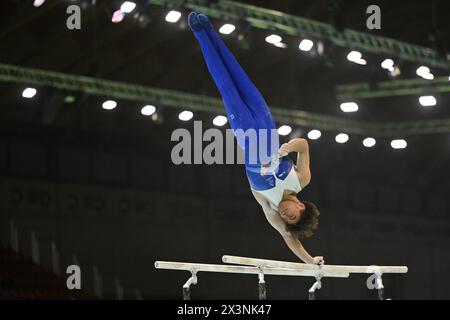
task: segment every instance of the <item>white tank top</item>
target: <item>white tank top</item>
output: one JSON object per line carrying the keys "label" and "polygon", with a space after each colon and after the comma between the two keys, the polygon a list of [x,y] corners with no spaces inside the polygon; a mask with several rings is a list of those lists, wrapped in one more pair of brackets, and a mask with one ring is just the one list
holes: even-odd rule
{"label": "white tank top", "polygon": [[275,185],[273,188],[265,190],[253,190],[263,195],[271,204],[273,208],[278,209],[278,206],[281,201],[283,197],[284,191],[287,190],[292,191],[296,193],[300,192],[302,188],[301,188],[298,176],[295,169],[293,164],[292,167],[287,177],[283,180],[282,180],[275,176]]}

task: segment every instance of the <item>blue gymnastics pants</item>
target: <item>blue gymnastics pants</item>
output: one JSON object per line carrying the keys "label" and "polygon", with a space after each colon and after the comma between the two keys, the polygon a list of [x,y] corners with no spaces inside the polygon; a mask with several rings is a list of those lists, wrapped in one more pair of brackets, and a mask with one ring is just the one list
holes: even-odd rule
{"label": "blue gymnastics pants", "polygon": [[[236,137],[238,144],[244,151],[246,155],[246,165],[248,165],[250,160],[248,156],[249,144],[244,134],[248,129],[252,129],[259,133],[261,129],[266,129],[266,135],[257,135],[258,149],[256,163],[251,163],[258,165],[269,162],[272,157],[278,152],[279,140],[275,125],[268,107],[263,97],[239,64],[233,55],[213,29],[209,26],[193,32],[200,45],[208,69],[221,95],[231,127]],[[259,148],[265,148],[264,152],[260,152]]]}

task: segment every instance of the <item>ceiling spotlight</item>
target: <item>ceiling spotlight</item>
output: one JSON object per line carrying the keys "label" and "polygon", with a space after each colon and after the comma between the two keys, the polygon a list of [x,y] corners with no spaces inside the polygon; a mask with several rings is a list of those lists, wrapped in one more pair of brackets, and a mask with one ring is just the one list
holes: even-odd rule
{"label": "ceiling spotlight", "polygon": [[278,134],[284,136],[285,136],[291,133],[292,132],[292,128],[290,126],[286,125],[282,125],[282,126],[278,128]]}
{"label": "ceiling spotlight", "polygon": [[184,121],[188,121],[193,118],[193,113],[190,111],[182,111],[179,115],[179,117],[178,115],[179,120]]}
{"label": "ceiling spotlight", "polygon": [[419,66],[421,67],[417,68],[416,73],[417,75],[422,77],[425,73],[426,74],[430,73],[430,69],[428,67],[424,66]]}
{"label": "ceiling spotlight", "polygon": [[113,14],[111,20],[114,23],[119,23],[123,20],[125,15],[124,14],[121,10],[116,10]]}
{"label": "ceiling spotlight", "polygon": [[117,107],[117,102],[113,100],[106,100],[108,101],[103,102],[102,107],[103,109],[107,110],[111,110]]}
{"label": "ceiling spotlight", "polygon": [[354,62],[352,61],[358,60],[362,58],[362,56],[361,52],[357,51],[351,51],[347,56],[347,58],[348,60]]}
{"label": "ceiling spotlight", "polygon": [[220,33],[227,35],[232,33],[236,28],[234,25],[230,24],[224,24],[219,30]]}
{"label": "ceiling spotlight", "polygon": [[391,147],[394,149],[403,149],[407,147],[407,142],[403,139],[396,139],[391,141]]}
{"label": "ceiling spotlight", "polygon": [[218,127],[224,126],[227,122],[227,120],[228,122],[227,117],[226,117],[222,115],[220,115],[216,116],[213,120],[213,124],[216,126],[220,126]]}
{"label": "ceiling spotlight", "polygon": [[286,44],[282,42],[277,42],[279,43],[275,43],[274,46],[281,48],[287,48],[287,44]]}
{"label": "ceiling spotlight", "polygon": [[362,60],[362,56],[361,52],[357,51],[351,51],[347,56],[347,60],[348,60],[355,63],[362,65],[366,65],[367,63],[367,61],[363,59]]}
{"label": "ceiling spotlight", "polygon": [[35,88],[26,88],[22,93],[22,97],[25,98],[30,99],[34,97],[36,95],[37,91]]}
{"label": "ceiling spotlight", "polygon": [[363,145],[368,148],[370,148],[374,146],[375,146],[376,142],[377,141],[373,138],[369,137],[363,140]]}
{"label": "ceiling spotlight", "polygon": [[165,19],[166,21],[171,23],[175,23],[179,20],[181,16],[181,12],[173,10],[166,15]]}
{"label": "ceiling spotlight", "polygon": [[434,75],[431,73],[427,73],[429,74],[424,74],[422,77],[427,80],[432,80],[434,79]]}
{"label": "ceiling spotlight", "polygon": [[435,106],[437,102],[435,97],[433,96],[423,96],[419,97],[419,102],[422,106],[426,107],[431,106]]}
{"label": "ceiling spotlight", "polygon": [[321,136],[321,132],[318,130],[314,129],[314,130],[309,131],[307,135],[309,139],[314,140],[316,140],[320,138]]}
{"label": "ceiling spotlight", "polygon": [[424,66],[420,66],[418,69],[417,67],[416,74],[419,76],[427,80],[432,80],[434,79],[434,75],[433,75],[428,67]]}
{"label": "ceiling spotlight", "polygon": [[335,141],[338,143],[342,144],[345,143],[349,140],[349,136],[348,135],[344,133],[342,133],[338,134],[335,138]]}
{"label": "ceiling spotlight", "polygon": [[312,41],[308,39],[304,39],[300,42],[299,47],[299,49],[306,52],[311,50],[314,44],[313,41]]}
{"label": "ceiling spotlight", "polygon": [[35,7],[39,7],[43,5],[45,2],[45,0],[34,0],[33,6]]}
{"label": "ceiling spotlight", "polygon": [[391,59],[386,59],[381,63],[381,67],[384,69],[391,70],[393,70],[394,66],[394,61]]}
{"label": "ceiling spotlight", "polygon": [[136,3],[130,1],[126,1],[121,5],[120,10],[124,13],[131,13],[136,7]]}
{"label": "ceiling spotlight", "polygon": [[390,76],[392,77],[396,77],[400,75],[401,74],[401,70],[399,66],[398,65],[394,65],[392,68],[388,69],[389,73]]}
{"label": "ceiling spotlight", "polygon": [[155,114],[156,108],[156,107],[152,105],[148,105],[144,106],[141,110],[141,114],[145,116],[151,116],[154,112]]}
{"label": "ceiling spotlight", "polygon": [[268,36],[265,39],[265,41],[271,44],[275,44],[281,42],[282,40],[282,38],[280,36],[273,34]]}
{"label": "ceiling spotlight", "polygon": [[355,102],[343,102],[345,103],[341,103],[340,108],[343,112],[349,113],[350,112],[354,112],[358,111],[359,107],[358,106]]}

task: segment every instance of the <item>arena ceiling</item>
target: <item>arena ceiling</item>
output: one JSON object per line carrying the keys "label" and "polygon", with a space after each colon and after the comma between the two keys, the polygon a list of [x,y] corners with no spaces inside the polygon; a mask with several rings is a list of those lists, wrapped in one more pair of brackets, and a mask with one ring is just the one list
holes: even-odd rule
{"label": "arena ceiling", "polygon": [[[123,1],[82,0],[78,1],[48,1],[37,9],[29,1],[7,0],[3,5],[0,36],[1,40],[0,63],[100,78],[215,97],[219,95],[202,59],[198,44],[186,24],[187,8],[181,8],[183,18],[176,24],[167,23],[164,18],[168,11],[166,7],[154,5],[149,1],[137,1],[136,16],[130,14],[119,24],[111,24],[111,15]],[[324,45],[325,55],[311,56],[298,51],[298,38],[286,36],[284,40],[288,47],[284,49],[269,45],[264,40],[269,31],[254,28],[237,21],[237,32],[223,37],[265,97],[269,105],[288,109],[308,111],[324,115],[332,115],[348,119],[380,122],[393,121],[442,119],[450,118],[447,93],[437,94],[438,105],[431,108],[421,108],[415,95],[358,100],[360,111],[352,114],[345,114],[340,110],[335,91],[336,85],[349,83],[387,81],[418,78],[415,72],[420,63],[403,61],[390,57],[400,64],[401,75],[394,79],[379,65],[387,56],[362,53],[369,63],[365,67],[349,62],[345,57],[351,49]],[[244,3],[267,8],[331,24],[339,28],[347,28],[395,39],[448,52],[450,26],[447,22],[450,4],[445,1],[349,1],[301,1],[273,0],[269,1],[239,1]],[[77,112],[72,105],[59,108],[49,117],[44,104],[56,104],[63,94],[49,88],[43,88],[34,103],[37,107],[32,107],[19,96],[25,84],[0,82],[3,106],[0,110],[0,116],[5,121],[40,121],[44,118],[51,118],[51,123],[72,125],[81,119],[72,113],[83,112],[83,119],[101,117],[97,111],[100,97],[77,96],[77,103],[85,103]],[[82,29],[75,31],[66,29],[66,7],[73,3],[82,5]],[[381,30],[366,30],[366,7],[371,4],[379,5],[382,13]],[[435,77],[449,76],[450,70],[443,68],[431,68]],[[123,101],[128,107],[128,118],[138,106],[135,102]],[[212,18],[214,26],[218,27],[225,21]],[[173,118],[167,110],[164,120],[168,122]],[[240,33],[245,35],[243,42],[237,39]]]}

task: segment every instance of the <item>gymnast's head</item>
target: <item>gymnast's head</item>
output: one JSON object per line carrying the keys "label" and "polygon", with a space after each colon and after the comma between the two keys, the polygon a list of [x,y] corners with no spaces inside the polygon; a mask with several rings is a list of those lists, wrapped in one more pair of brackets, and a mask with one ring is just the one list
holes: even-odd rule
{"label": "gymnast's head", "polygon": [[279,203],[278,210],[281,217],[286,223],[287,230],[303,238],[311,237],[318,226],[318,218],[320,213],[317,207],[314,203],[307,201],[301,201],[298,196],[291,195],[293,196],[286,197]]}

